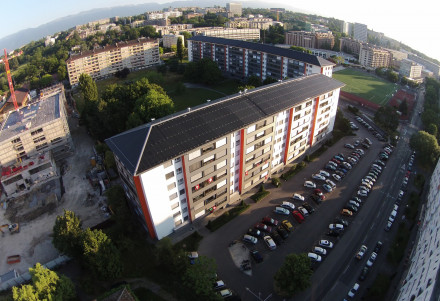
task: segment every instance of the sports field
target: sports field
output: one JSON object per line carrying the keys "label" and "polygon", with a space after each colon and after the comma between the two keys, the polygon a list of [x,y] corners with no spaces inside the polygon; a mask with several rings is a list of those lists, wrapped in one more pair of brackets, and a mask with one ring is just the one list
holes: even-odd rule
{"label": "sports field", "polygon": [[334,73],[333,74],[333,78],[345,83],[347,85],[341,89],[344,91],[353,94],[375,103],[382,105],[386,104],[388,101],[397,90],[397,86],[394,84],[378,78],[365,72],[363,72],[348,68]]}

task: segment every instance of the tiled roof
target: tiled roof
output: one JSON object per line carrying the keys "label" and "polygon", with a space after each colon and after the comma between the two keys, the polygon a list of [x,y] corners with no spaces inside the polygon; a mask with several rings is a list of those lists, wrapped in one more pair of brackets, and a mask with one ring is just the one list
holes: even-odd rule
{"label": "tiled roof", "polygon": [[208,36],[194,36],[188,40],[193,41],[211,43],[230,46],[243,48],[267,53],[288,58],[293,59],[304,62],[321,67],[334,65],[335,64],[322,58],[314,55],[293,50],[289,49],[282,48],[270,45],[244,41],[228,39],[212,37]]}
{"label": "tiled roof", "polygon": [[344,84],[336,80],[320,74],[316,74],[284,81],[249,91],[245,94],[237,94],[223,98],[180,112],[165,117],[109,138],[106,142],[112,150],[124,164],[127,169],[134,175],[144,172],[168,160],[175,158],[207,143],[252,124],[260,120],[292,107],[305,100],[319,96],[325,93],[344,86]]}

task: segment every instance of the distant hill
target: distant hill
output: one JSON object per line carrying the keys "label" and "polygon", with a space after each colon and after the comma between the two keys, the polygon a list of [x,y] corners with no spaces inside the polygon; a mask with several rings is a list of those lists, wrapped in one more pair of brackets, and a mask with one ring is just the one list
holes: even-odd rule
{"label": "distant hill", "polygon": [[[9,50],[17,49],[32,41],[35,41],[58,32],[67,30],[77,25],[84,24],[91,21],[118,16],[123,17],[138,15],[150,11],[154,11],[161,10],[166,7],[171,7],[175,8],[180,7],[195,6],[202,7],[225,6],[228,1],[224,0],[217,1],[213,0],[203,0],[201,1],[192,0],[188,1],[177,1],[160,4],[158,3],[148,3],[136,5],[132,5],[95,9],[64,17],[58,19],[40,26],[23,30],[16,33],[0,39],[0,49],[5,48]],[[291,9],[295,9],[292,7],[286,7],[286,5],[275,3],[253,1],[243,3],[243,7],[263,8],[278,7],[284,7]]]}

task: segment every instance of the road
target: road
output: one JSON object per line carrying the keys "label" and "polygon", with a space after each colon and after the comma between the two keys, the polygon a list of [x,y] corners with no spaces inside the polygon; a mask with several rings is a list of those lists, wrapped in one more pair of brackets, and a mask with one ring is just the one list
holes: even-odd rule
{"label": "road", "polygon": [[[361,270],[378,240],[382,241],[384,245],[373,268],[370,272],[366,282],[362,284],[358,296],[361,296],[368,284],[374,279],[381,262],[385,261],[388,245],[397,229],[403,210],[399,210],[399,214],[390,232],[385,232],[384,228],[401,185],[410,152],[408,144],[410,135],[417,130],[416,126],[404,126],[405,134],[399,141],[385,168],[358,214],[348,220],[350,225],[342,237],[331,239],[324,234],[335,217],[339,216],[339,211],[356,191],[361,179],[367,174],[371,164],[376,158],[384,144],[371,137],[373,136],[361,125],[356,137],[345,137],[329,149],[317,160],[308,164],[307,167],[277,189],[270,189],[271,193],[267,198],[253,205],[244,213],[213,233],[204,238],[199,248],[200,254],[215,258],[218,268],[218,275],[230,288],[241,296],[242,300],[264,300],[267,296],[271,300],[284,300],[274,293],[273,284],[273,277],[288,254],[307,252],[321,239],[328,239],[335,242],[335,247],[316,269],[312,277],[312,286],[291,300],[342,300],[356,281]],[[264,216],[270,215],[281,220],[285,218],[272,214],[275,205],[280,204],[295,192],[307,195],[312,191],[303,187],[304,179],[311,180],[310,175],[323,168],[326,162],[339,151],[345,154],[351,153],[343,145],[368,136],[373,141],[373,145],[359,162],[327,197],[326,201],[319,206],[310,202],[317,210],[314,214],[306,218],[306,222],[300,225],[289,217],[295,229],[285,243],[272,252],[268,251],[260,241],[256,247],[263,255],[265,262],[253,266],[252,276],[245,275],[234,264],[227,249],[232,240],[241,238],[244,233]],[[354,259],[354,255],[362,244],[368,245],[368,252],[361,262]],[[412,122],[418,122],[417,113],[420,109],[416,107]],[[295,201],[296,206],[300,202]]]}

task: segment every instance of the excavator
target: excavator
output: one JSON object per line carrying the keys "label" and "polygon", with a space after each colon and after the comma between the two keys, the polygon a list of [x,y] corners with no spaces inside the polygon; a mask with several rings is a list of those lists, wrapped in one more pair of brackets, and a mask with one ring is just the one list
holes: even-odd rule
{"label": "excavator", "polygon": [[2,234],[3,237],[5,232],[3,229],[7,228],[11,234],[19,233],[20,231],[19,224],[17,223],[13,223],[15,224],[4,224],[0,226],[0,231]]}

